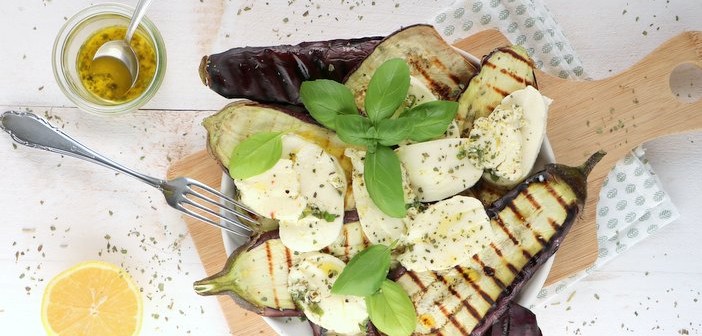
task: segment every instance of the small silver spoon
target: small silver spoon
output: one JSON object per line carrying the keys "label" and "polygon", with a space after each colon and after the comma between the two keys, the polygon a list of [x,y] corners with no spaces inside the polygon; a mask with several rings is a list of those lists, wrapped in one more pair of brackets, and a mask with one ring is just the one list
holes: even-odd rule
{"label": "small silver spoon", "polygon": [[135,85],[139,72],[139,67],[138,58],[135,52],[130,45],[132,37],[152,0],[140,0],[135,9],[133,14],[124,39],[120,40],[109,41],[102,45],[96,52],[93,61],[103,57],[111,57],[121,62],[128,70],[131,77],[131,86]]}

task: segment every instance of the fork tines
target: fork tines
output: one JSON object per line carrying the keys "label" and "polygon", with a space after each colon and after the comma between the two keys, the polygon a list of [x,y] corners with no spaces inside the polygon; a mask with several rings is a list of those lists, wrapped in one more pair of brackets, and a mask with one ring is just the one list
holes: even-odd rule
{"label": "fork tines", "polygon": [[[184,178],[185,182],[187,186],[179,203],[177,209],[193,217],[219,227],[239,236],[248,237],[253,233],[252,226],[258,225],[256,218],[260,216],[254,211],[239,202],[204,184],[195,180]],[[226,222],[229,225],[223,225],[219,220]]]}

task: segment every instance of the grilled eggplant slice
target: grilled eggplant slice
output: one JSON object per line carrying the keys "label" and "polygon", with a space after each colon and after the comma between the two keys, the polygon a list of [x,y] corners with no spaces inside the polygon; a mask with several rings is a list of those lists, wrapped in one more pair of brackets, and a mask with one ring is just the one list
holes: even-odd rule
{"label": "grilled eggplant slice", "polygon": [[224,52],[203,57],[199,69],[201,79],[204,84],[217,93],[227,98],[246,98],[261,102],[282,103],[302,105],[299,96],[299,89],[302,82],[307,80],[328,79],[340,82],[364,59],[370,54],[383,37],[378,36],[353,39],[338,39],[327,41],[305,42],[295,45],[286,45],[259,47],[246,47],[234,48]]}
{"label": "grilled eggplant slice", "polygon": [[323,148],[328,153],[336,158],[343,168],[346,175],[347,187],[347,195],[345,205],[346,211],[355,208],[352,195],[351,176],[352,166],[349,158],[344,155],[344,151],[349,146],[340,140],[333,131],[327,129],[317,124],[309,115],[290,108],[286,108],[274,105],[269,105],[248,101],[241,101],[229,104],[217,113],[204,119],[203,125],[207,131],[207,147],[210,154],[226,172],[232,151],[240,142],[252,135],[261,132],[291,132]]}
{"label": "grilled eggplant slice", "polygon": [[462,193],[463,195],[477,198],[487,208],[491,207],[493,203],[499,199],[509,191],[509,189],[489,183],[484,180],[479,180],[476,184]]}
{"label": "grilled eggplant slice", "polygon": [[195,282],[194,287],[195,292],[201,295],[228,294],[243,308],[265,316],[301,316],[302,312],[298,311],[288,291],[287,279],[289,270],[299,256],[283,245],[278,236],[276,231],[271,231],[242,246],[230,255],[223,270],[209,277]]}
{"label": "grilled eggplant slice", "polygon": [[362,227],[356,215],[356,220],[344,225],[340,234],[336,241],[320,251],[322,252],[330,254],[340,259],[345,263],[348,263],[351,258],[372,244],[370,242],[363,232]]}
{"label": "grilled eggplant slice", "polygon": [[377,45],[373,51],[346,79],[343,83],[353,92],[358,108],[364,111],[365,92],[372,75],[380,65],[391,58],[403,58],[410,66],[411,86],[421,86],[431,92],[435,99],[456,101],[467,86],[470,79],[477,71],[477,66],[471,63],[445,41],[431,25],[412,25],[390,35]]}
{"label": "grilled eggplant slice", "polygon": [[[300,255],[285,247],[281,242],[278,231],[269,231],[253,239],[249,243],[242,246],[230,255],[222,271],[194,283],[194,291],[201,295],[215,295],[228,294],[243,308],[264,316],[301,316],[302,312],[298,311],[288,291],[288,274],[290,269],[297,261]],[[359,221],[344,224],[340,235],[336,241],[321,251],[330,254],[346,262],[369,245],[368,239],[364,236]]]}
{"label": "grilled eggplant slice", "polygon": [[467,137],[476,118],[488,116],[506,96],[515,91],[531,85],[537,88],[536,80],[534,74],[534,65],[524,48],[517,45],[499,48],[483,58],[481,69],[478,75],[472,78],[466,90],[460,95],[458,112],[456,118],[464,138]]}
{"label": "grilled eggplant slice", "polygon": [[471,258],[469,262],[449,270],[436,272],[405,272],[396,281],[408,292],[418,313],[417,335],[482,335],[505,311],[511,301],[537,269],[556,251],[584,205],[586,194],[586,176],[605,153],[599,152],[592,156],[581,166],[576,168],[557,164],[546,165],[545,169],[526,180],[493,204],[488,210],[494,234],[493,238],[485,243],[485,248]]}

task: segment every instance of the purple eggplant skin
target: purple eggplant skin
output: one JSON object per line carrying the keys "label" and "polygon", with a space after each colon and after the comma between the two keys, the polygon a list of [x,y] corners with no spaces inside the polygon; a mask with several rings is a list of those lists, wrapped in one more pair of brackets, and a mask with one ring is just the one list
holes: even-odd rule
{"label": "purple eggplant skin", "polygon": [[233,48],[224,52],[203,57],[199,69],[201,79],[204,84],[217,93],[226,98],[245,98],[261,102],[277,103],[301,105],[299,90],[302,81],[321,79],[328,79],[340,82],[368,55],[383,38],[382,36],[348,39],[336,39],[325,41],[305,42],[295,45],[285,45],[258,47],[245,47]]}
{"label": "purple eggplant skin", "polygon": [[515,303],[510,303],[506,311],[491,327],[486,333],[485,336],[542,336],[542,333],[538,326],[536,316],[530,310]]}
{"label": "purple eggplant skin", "polygon": [[[312,330],[312,336],[327,336],[328,330],[308,320],[309,323]],[[366,336],[380,336],[384,335],[379,332],[369,320],[366,325]]]}

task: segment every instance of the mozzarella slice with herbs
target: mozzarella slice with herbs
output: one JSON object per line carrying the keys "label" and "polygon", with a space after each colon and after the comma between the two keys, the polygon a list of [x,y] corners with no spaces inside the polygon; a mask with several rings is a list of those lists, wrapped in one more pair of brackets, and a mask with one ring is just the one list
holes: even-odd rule
{"label": "mozzarella slice with herbs", "polygon": [[323,248],[336,240],[343,224],[344,206],[344,199],[346,191],[346,179],[343,169],[336,159],[324,151],[324,149],[293,134],[287,134],[282,137],[282,150],[281,159],[269,170],[251,178],[234,180],[240,192],[242,202],[264,216],[279,220],[280,239],[286,247],[299,252],[315,251]]}
{"label": "mozzarella slice with herbs", "polygon": [[332,332],[347,335],[355,335],[363,332],[368,318],[365,301],[362,297],[332,294],[331,287],[345,267],[345,263],[336,257],[327,254],[315,252],[303,254],[297,264],[290,268],[288,279],[288,289],[292,299],[310,321]]}
{"label": "mozzarella slice with herbs", "polygon": [[490,242],[491,228],[489,219],[481,202],[475,198],[462,196],[455,196],[449,199],[437,202],[418,214],[410,224],[404,241],[405,251],[398,257],[398,261],[407,269],[419,272],[445,270],[460,264],[482,249]]}
{"label": "mozzarella slice with herbs", "polygon": [[520,132],[523,122],[523,107],[517,105],[507,106],[499,105],[489,116],[476,119],[469,135],[470,142],[466,150],[467,157],[475,166],[486,170],[494,176],[510,180],[517,179],[521,174],[522,146],[523,140]]}
{"label": "mozzarella slice with herbs", "polygon": [[281,220],[279,229],[281,240],[287,247],[295,251],[306,252],[319,250],[333,243],[339,235],[343,224],[344,208],[344,199],[346,191],[346,182],[344,173],[340,165],[335,158],[327,153],[320,147],[311,143],[305,143],[295,154],[293,169],[296,173],[300,181],[300,195],[304,200],[307,206],[295,220]]}
{"label": "mozzarella slice with herbs", "polygon": [[306,205],[300,195],[300,180],[297,174],[293,169],[293,161],[289,159],[280,159],[272,168],[261,174],[245,179],[235,179],[234,182],[239,191],[241,198],[241,202],[245,204],[253,210],[262,215],[269,218],[276,219],[294,220],[298,219]]}
{"label": "mozzarella slice with herbs", "polygon": [[[517,156],[509,155],[497,169],[487,170],[484,176],[487,180],[494,184],[507,187],[513,186],[519,183],[529,175],[538,156],[546,132],[547,110],[552,100],[540,94],[538,90],[531,86],[516,91],[505,97],[488,118],[499,119],[504,119],[506,114],[517,111],[522,115],[518,130],[521,146]],[[511,146],[516,143],[514,139],[516,135],[504,131],[505,136],[500,137],[505,145],[501,152],[508,153],[517,153]],[[497,111],[498,115],[492,117]]]}
{"label": "mozzarella slice with herbs", "polygon": [[410,185],[421,201],[428,202],[440,200],[454,195],[474,185],[483,174],[483,170],[475,167],[466,157],[466,151],[467,139],[442,139],[402,146],[396,150],[398,156],[408,173]]}
{"label": "mozzarella slice with herbs", "polygon": [[[388,215],[378,208],[370,197],[365,186],[364,175],[364,165],[365,151],[347,148],[344,154],[350,158],[353,166],[352,179],[352,186],[354,197],[356,204],[356,208],[363,231],[371,243],[388,245],[406,233],[406,220],[416,214],[416,207],[410,207],[407,211],[407,217],[403,218],[395,218]],[[407,171],[402,167],[402,177],[405,201],[406,204],[412,204],[416,202],[417,198],[408,182]]]}

